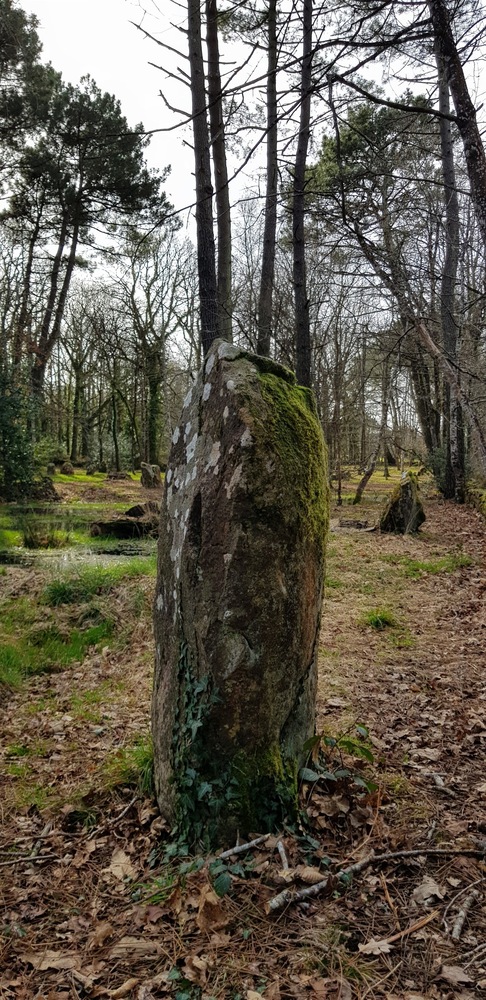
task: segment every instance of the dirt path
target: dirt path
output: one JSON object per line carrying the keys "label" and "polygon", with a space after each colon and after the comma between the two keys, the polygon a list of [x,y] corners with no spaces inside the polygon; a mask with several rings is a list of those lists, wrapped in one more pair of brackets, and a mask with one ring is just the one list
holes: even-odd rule
{"label": "dirt path", "polygon": [[[39,677],[4,702],[2,723],[3,805],[0,820],[0,878],[1,894],[0,995],[1,999],[127,997],[133,1000],[217,1000],[300,998],[416,1000],[467,1000],[486,995],[485,863],[477,854],[486,848],[484,749],[486,737],[485,637],[486,633],[486,537],[484,521],[472,511],[439,501],[430,489],[425,499],[427,519],[420,536],[403,538],[338,527],[339,518],[354,518],[357,509],[346,506],[333,511],[320,661],[319,726],[333,780],[306,783],[301,793],[313,827],[310,837],[300,830],[282,832],[290,868],[300,865],[296,888],[375,853],[417,850],[419,855],[372,864],[347,887],[332,881],[327,892],[266,917],[264,904],[286,884],[274,838],[224,871],[232,891],[219,899],[212,886],[219,872],[204,865],[195,871],[161,858],[159,846],[163,826],[150,799],[134,787],[126,750],[147,734],[151,662],[150,579],[139,583],[139,618],[132,620],[134,593],[126,583],[110,599],[124,638],[90,654],[81,667]],[[31,570],[14,569],[1,582],[12,593],[38,592],[41,583]],[[375,480],[357,517],[374,521],[386,483]],[[465,901],[471,905],[460,934],[456,920]],[[370,741],[355,732],[356,722],[369,729]],[[371,778],[377,788],[362,787]]]}

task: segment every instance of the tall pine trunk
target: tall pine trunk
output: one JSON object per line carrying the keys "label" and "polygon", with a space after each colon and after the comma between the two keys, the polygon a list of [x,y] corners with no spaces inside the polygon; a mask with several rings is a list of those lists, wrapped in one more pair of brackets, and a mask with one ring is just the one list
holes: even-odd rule
{"label": "tall pine trunk", "polygon": [[196,191],[196,215],[197,253],[200,311],[200,333],[203,352],[206,353],[214,339],[219,335],[218,322],[218,304],[215,247],[213,224],[213,190],[211,178],[210,152],[207,115],[204,63],[202,49],[200,0],[188,0],[188,34],[191,89]]}
{"label": "tall pine trunk", "polygon": [[267,125],[266,156],[267,165],[266,174],[266,189],[262,263],[258,307],[258,330],[257,353],[270,356],[276,241],[278,172],[277,157],[277,143],[278,139],[277,122],[277,15],[276,0],[269,0],[268,5],[267,30],[267,87],[266,91]]}
{"label": "tall pine trunk", "polygon": [[311,384],[311,346],[309,312],[309,301],[307,292],[304,225],[305,219],[305,180],[307,156],[310,135],[312,41],[313,0],[303,0],[303,49],[300,91],[300,112],[299,131],[295,161],[293,184],[293,270],[295,314],[296,371],[298,382],[308,388]]}

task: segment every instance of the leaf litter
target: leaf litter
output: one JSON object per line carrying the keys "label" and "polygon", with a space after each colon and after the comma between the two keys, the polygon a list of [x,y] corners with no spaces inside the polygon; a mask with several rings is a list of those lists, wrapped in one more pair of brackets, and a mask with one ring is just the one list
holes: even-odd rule
{"label": "leaf litter", "polygon": [[[484,911],[486,824],[483,762],[486,737],[486,698],[483,653],[486,630],[486,543],[484,523],[476,512],[440,501],[429,487],[424,530],[417,538],[332,531],[327,573],[341,584],[326,593],[321,641],[318,731],[326,736],[310,761],[300,792],[309,827],[283,831],[226,860],[229,892],[217,895],[211,859],[166,861],[160,848],[169,835],[150,798],[123,781],[112,785],[103,778],[104,761],[147,730],[150,696],[151,644],[148,615],[138,619],[122,647],[91,651],[81,666],[38,677],[3,701],[3,806],[0,818],[0,877],[2,912],[0,995],[2,999],[120,997],[143,1000],[171,997],[187,1000],[304,998],[334,1000],[465,1000],[486,994],[486,921]],[[426,564],[459,550],[473,559],[451,572],[407,577],[401,569],[406,559]],[[40,573],[17,567],[7,570],[7,593],[41,592]],[[268,916],[266,904],[287,885],[291,893],[314,888],[319,878],[328,888]],[[377,604],[392,608],[398,625],[378,633],[363,624],[364,615]],[[382,865],[371,863],[345,884],[338,873],[373,856],[398,855]],[[358,723],[369,735],[367,760],[349,740]],[[121,620],[127,615],[128,589],[120,586],[113,598]],[[466,899],[471,901],[456,941],[451,937]],[[376,520],[376,498],[368,498],[364,515]],[[12,749],[27,746],[29,753],[17,759]],[[391,487],[375,483],[377,496]],[[149,600],[152,581],[143,581]],[[102,690],[99,705],[90,693]]]}

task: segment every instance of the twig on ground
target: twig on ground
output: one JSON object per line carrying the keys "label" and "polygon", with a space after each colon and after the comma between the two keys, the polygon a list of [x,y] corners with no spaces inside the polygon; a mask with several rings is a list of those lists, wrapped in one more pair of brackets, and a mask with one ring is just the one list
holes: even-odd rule
{"label": "twig on ground", "polygon": [[283,843],[280,839],[276,846],[280,857],[282,862],[282,869],[285,871],[289,871],[289,864]]}
{"label": "twig on ground", "polygon": [[475,886],[479,885],[485,882],[486,878],[482,877],[463,887],[458,891],[448,903],[443,912],[442,920],[445,931],[449,933],[450,929],[446,921],[447,914],[456,903],[459,898],[465,893],[473,890]]}
{"label": "twig on ground", "polygon": [[396,927],[399,932],[400,928],[400,922],[398,916],[397,910],[391,898],[386,881],[385,876],[380,872],[380,880],[387,904],[394,918]]}
{"label": "twig on ground", "polygon": [[468,961],[463,961],[462,964],[464,969],[468,968],[471,965],[476,961],[482,959],[483,955],[486,955],[486,943],[482,942],[484,943],[479,944],[463,957],[468,957]]}
{"label": "twig on ground", "polygon": [[441,775],[435,772],[428,772],[430,777],[432,778],[437,789],[450,797],[456,798],[456,793],[450,788],[446,785]]}
{"label": "twig on ground", "polygon": [[469,911],[480,894],[478,890],[474,890],[465,899],[455,921],[451,935],[452,941],[459,941],[467,915]]}
{"label": "twig on ground", "polygon": [[125,816],[140,797],[138,793],[132,797],[132,798],[115,817],[113,817],[102,824],[94,828],[88,836],[86,840],[90,840],[101,833],[102,831],[114,826]]}
{"label": "twig on ground", "polygon": [[426,916],[421,918],[406,928],[386,938],[387,943],[392,943],[401,939],[406,936],[407,936],[424,927],[439,915],[440,911],[436,909]]}
{"label": "twig on ground", "polygon": [[138,799],[140,795],[136,794],[130,801],[116,816],[111,819],[107,821],[107,826],[112,826],[119,822],[129,811]]}
{"label": "twig on ground", "polygon": [[407,850],[387,853],[379,855],[371,854],[361,861],[350,866],[318,883],[295,892],[290,889],[286,889],[268,901],[265,908],[268,914],[282,908],[286,905],[304,900],[317,895],[333,885],[336,881],[346,883],[354,876],[373,864],[379,864],[411,857],[430,856],[454,857],[461,856],[483,858],[485,852],[467,849],[461,850],[454,850],[423,848],[425,849]]}
{"label": "twig on ground", "polygon": [[48,855],[34,855],[30,854],[21,856],[13,857],[7,861],[0,862],[0,867],[5,867],[14,864],[26,862],[36,863],[40,861],[44,861],[49,860],[56,861],[60,860],[55,856],[50,854]]}
{"label": "twig on ground", "polygon": [[225,859],[237,854],[244,853],[252,848],[261,844],[268,840],[271,834],[267,834],[259,837],[250,842],[235,846],[232,848],[225,851],[218,855],[218,859]]}

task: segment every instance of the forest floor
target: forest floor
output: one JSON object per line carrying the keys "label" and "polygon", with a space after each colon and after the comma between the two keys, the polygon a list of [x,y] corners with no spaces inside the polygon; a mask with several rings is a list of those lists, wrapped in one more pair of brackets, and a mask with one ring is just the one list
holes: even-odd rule
{"label": "forest floor", "polygon": [[[53,573],[45,567],[5,566],[0,577],[0,629],[18,607],[18,628],[24,628],[27,604],[33,610],[28,629],[67,628],[86,617],[111,618],[111,634],[65,666],[30,678],[1,697],[0,916],[0,997],[9,1000],[112,997],[133,1000],[242,1000],[306,998],[313,1000],[467,1000],[486,995],[486,809],[485,741],[486,523],[472,509],[441,501],[427,481],[422,488],[427,520],[418,536],[392,536],[338,524],[343,518],[374,522],[392,483],[375,474],[359,509],[348,504],[358,479],[346,484],[344,505],[332,510],[321,643],[318,724],[328,776],[319,775],[310,761],[300,795],[311,827],[280,831],[289,871],[284,873],[276,836],[229,860],[166,858],[161,851],[169,836],[148,792],[150,675],[152,665],[151,606],[154,578],[148,573],[115,580],[87,604],[46,607],[45,588]],[[130,502],[141,498],[139,483],[94,485],[85,501]],[[293,900],[269,915],[268,901],[287,887],[292,893],[328,877],[327,891]],[[67,501],[79,495],[80,487],[67,483],[60,489]],[[361,860],[363,864],[351,879],[338,873]]]}

